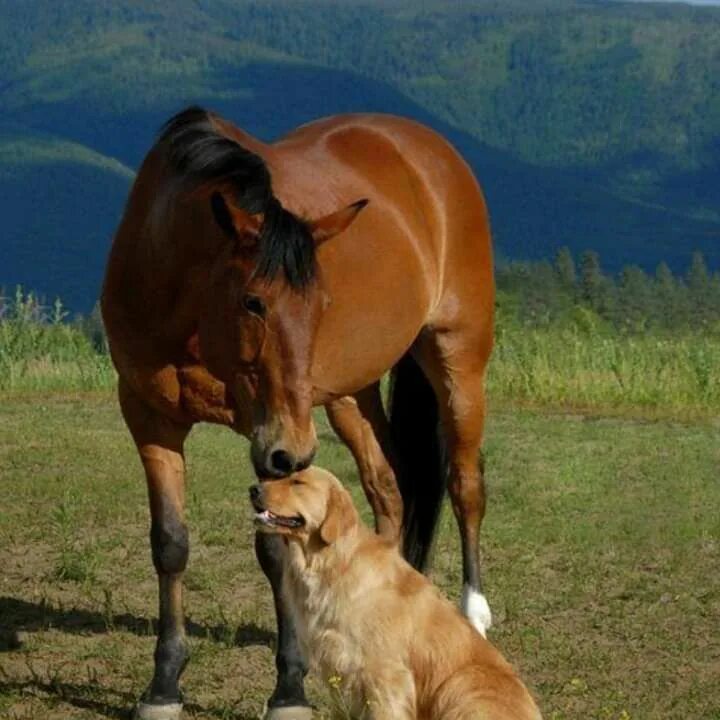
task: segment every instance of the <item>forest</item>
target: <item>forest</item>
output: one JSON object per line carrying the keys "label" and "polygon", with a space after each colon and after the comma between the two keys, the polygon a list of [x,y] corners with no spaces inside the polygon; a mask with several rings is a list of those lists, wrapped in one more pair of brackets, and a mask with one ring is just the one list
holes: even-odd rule
{"label": "forest", "polygon": [[664,260],[675,275],[684,273],[694,251],[701,251],[712,271],[720,266],[720,9],[667,4],[533,0],[454,2],[279,0],[229,0],[164,3],[152,0],[99,3],[88,0],[38,0],[28,3],[0,0],[0,99],[0,211],[4,219],[0,286],[34,288],[52,297],[58,294],[73,311],[89,312],[97,295],[103,264],[133,176],[163,122],[188,103],[199,103],[220,113],[260,139],[270,142],[301,124],[334,113],[366,111],[404,115],[435,128],[467,159],[487,194],[499,261],[543,260],[567,245],[577,258],[588,248],[599,251],[603,271],[617,274],[625,265],[636,265],[651,273]]}
{"label": "forest", "polygon": [[498,299],[501,321],[536,327],[559,325],[575,325],[606,333],[639,334],[646,333],[680,335],[696,332],[720,335],[720,272],[710,273],[702,253],[693,253],[691,263],[684,274],[674,275],[666,263],[659,264],[654,274],[649,274],[637,266],[625,266],[617,276],[603,273],[599,253],[586,250],[577,260],[565,246],[559,250],[553,261],[515,262],[499,265],[497,272]]}

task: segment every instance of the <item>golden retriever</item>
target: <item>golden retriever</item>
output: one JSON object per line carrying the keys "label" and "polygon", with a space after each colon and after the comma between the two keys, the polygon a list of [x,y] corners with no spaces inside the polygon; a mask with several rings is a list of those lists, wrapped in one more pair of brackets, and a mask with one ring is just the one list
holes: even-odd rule
{"label": "golden retriever", "polygon": [[332,474],[314,466],[285,480],[270,481],[251,487],[250,496],[257,514],[255,520],[260,531],[285,535],[288,550],[283,589],[296,621],[300,642],[312,665],[327,677],[337,676],[351,700],[353,716],[375,720],[541,720],[540,712],[527,690],[502,656],[423,575],[412,568],[401,556],[396,546],[374,533],[362,523],[349,494]]}

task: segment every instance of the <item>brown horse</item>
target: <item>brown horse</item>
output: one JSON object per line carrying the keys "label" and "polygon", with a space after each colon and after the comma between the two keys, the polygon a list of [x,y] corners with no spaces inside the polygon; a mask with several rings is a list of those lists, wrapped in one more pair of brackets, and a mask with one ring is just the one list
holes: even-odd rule
{"label": "brown horse", "polygon": [[[223,423],[251,439],[251,458],[260,479],[283,477],[310,464],[317,444],[310,408],[325,404],[332,426],[354,454],[379,533],[404,541],[405,554],[417,568],[425,564],[446,482],[463,541],[464,609],[482,633],[490,623],[490,611],[480,589],[478,535],[485,508],[482,469],[478,461],[485,414],[485,372],[492,346],[494,290],[488,216],[482,193],[469,168],[450,145],[431,130],[408,120],[382,115],[340,115],[303,126],[272,145],[263,144],[214,114],[192,107],[170,120],[140,169],[110,255],[102,296],[103,314],[119,379],[120,404],[146,472],[152,520],[150,533],[153,561],[159,577],[159,630],[153,678],[137,709],[140,718],[176,718],[181,710],[178,680],[187,659],[180,583],[188,555],[188,534],[184,519],[184,441],[195,422]],[[283,545],[275,537],[259,536],[255,552],[274,592],[278,623],[277,686],[269,702],[268,718],[310,717],[302,683],[306,670],[280,590]],[[379,379],[392,368],[394,382],[388,418],[381,401]]]}

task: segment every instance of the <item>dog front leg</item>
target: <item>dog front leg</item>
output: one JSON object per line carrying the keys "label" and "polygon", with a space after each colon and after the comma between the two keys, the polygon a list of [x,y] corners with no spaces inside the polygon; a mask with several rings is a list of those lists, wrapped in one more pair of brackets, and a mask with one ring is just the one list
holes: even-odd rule
{"label": "dog front leg", "polygon": [[385,669],[373,674],[373,678],[366,686],[364,711],[360,717],[370,720],[417,720],[416,698],[414,680],[411,673],[406,669],[394,669]]}

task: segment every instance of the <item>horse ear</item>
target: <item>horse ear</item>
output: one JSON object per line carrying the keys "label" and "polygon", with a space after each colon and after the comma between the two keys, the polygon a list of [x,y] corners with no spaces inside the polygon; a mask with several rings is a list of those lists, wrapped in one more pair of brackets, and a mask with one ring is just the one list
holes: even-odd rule
{"label": "horse ear", "polygon": [[325,518],[320,528],[320,537],[328,545],[333,543],[355,526],[358,522],[357,512],[347,491],[331,486],[328,499]]}
{"label": "horse ear", "polygon": [[309,226],[317,247],[318,246],[345,230],[355,219],[359,213],[368,203],[369,199],[362,199],[340,210],[310,222]]}
{"label": "horse ear", "polygon": [[243,246],[253,246],[257,241],[262,224],[262,216],[251,214],[233,204],[220,192],[215,192],[211,197],[211,207],[215,220],[218,225],[228,237]]}

